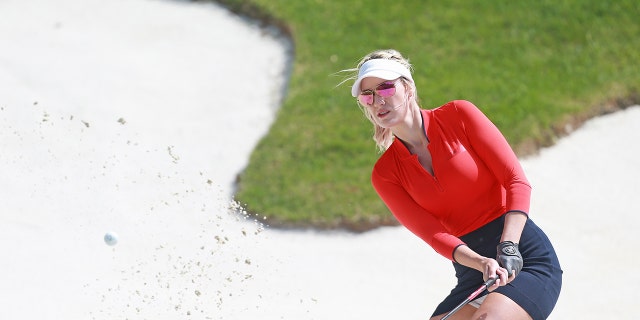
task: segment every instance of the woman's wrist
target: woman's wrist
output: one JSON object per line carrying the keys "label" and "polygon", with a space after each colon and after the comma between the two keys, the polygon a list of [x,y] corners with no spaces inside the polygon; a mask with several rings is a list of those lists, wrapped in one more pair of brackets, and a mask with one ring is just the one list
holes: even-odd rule
{"label": "woman's wrist", "polygon": [[479,271],[484,272],[487,264],[491,264],[490,260],[494,260],[493,259],[482,256],[471,249],[465,245],[461,245],[456,248],[453,255],[454,261],[457,263]]}
{"label": "woman's wrist", "polygon": [[500,242],[511,241],[515,243],[519,243],[520,241],[521,234],[528,217],[525,213],[518,211],[511,211],[506,214],[505,219],[503,231]]}

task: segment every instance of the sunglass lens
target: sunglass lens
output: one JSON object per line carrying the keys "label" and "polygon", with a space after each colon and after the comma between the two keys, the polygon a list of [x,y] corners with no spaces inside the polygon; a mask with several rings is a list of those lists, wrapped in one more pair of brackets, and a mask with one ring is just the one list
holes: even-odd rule
{"label": "sunglass lens", "polygon": [[395,93],[395,83],[391,82],[386,82],[381,84],[376,88],[376,93],[380,96],[384,98],[392,97]]}
{"label": "sunglass lens", "polygon": [[371,93],[368,93],[360,94],[358,97],[359,102],[364,105],[370,105],[372,104],[374,99],[373,97],[373,93],[369,92]]}

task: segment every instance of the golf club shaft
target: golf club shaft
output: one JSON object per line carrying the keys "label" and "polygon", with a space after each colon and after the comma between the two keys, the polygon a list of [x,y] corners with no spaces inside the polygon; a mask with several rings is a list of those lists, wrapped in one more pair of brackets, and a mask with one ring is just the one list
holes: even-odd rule
{"label": "golf club shaft", "polygon": [[479,295],[486,289],[492,285],[494,284],[497,279],[497,277],[493,277],[488,280],[481,286],[467,297],[462,303],[457,306],[442,318],[441,319],[441,320],[445,320],[447,319],[471,301],[473,300]]}

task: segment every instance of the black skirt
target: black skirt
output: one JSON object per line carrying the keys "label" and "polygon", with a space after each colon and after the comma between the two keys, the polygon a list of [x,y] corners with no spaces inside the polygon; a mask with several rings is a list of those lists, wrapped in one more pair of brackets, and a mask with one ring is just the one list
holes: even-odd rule
{"label": "black skirt", "polygon": [[[535,320],[547,319],[557,302],[560,293],[562,282],[562,271],[555,251],[547,236],[532,220],[528,219],[523,230],[519,244],[519,248],[524,260],[524,267],[512,282],[493,291],[498,292],[510,298],[525,310]],[[457,280],[457,284],[450,293],[438,306],[434,312],[433,316],[449,312],[459,304],[484,283],[483,274],[476,270],[454,262],[453,264]],[[497,253],[496,248],[500,240],[504,224],[504,215],[499,218],[468,234],[460,237],[472,250],[485,257],[495,258]],[[489,294],[486,290],[483,295]]]}

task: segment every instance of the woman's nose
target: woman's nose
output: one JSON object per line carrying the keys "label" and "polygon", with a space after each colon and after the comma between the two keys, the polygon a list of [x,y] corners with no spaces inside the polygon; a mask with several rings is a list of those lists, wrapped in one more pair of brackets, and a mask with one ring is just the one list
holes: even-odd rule
{"label": "woman's nose", "polygon": [[386,103],[383,97],[380,96],[376,94],[374,96],[374,105],[384,105]]}

